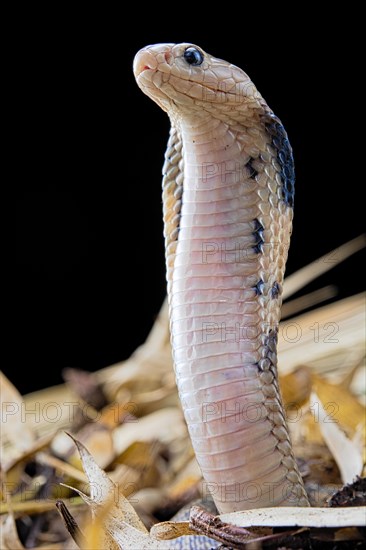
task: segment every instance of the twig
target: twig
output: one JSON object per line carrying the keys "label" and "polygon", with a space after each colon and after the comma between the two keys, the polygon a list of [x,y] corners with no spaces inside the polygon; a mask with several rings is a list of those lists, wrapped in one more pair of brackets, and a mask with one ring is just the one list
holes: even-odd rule
{"label": "twig", "polygon": [[192,531],[196,531],[198,534],[205,535],[237,550],[247,549],[248,545],[255,542],[260,543],[268,542],[290,537],[307,531],[307,529],[297,529],[293,531],[287,531],[275,534],[265,535],[259,535],[244,528],[227,523],[222,522],[220,518],[197,506],[193,506],[190,515],[190,522],[189,526]]}
{"label": "twig", "polygon": [[56,506],[63,520],[68,531],[75,542],[80,548],[85,548],[86,544],[86,539],[84,535],[77,524],[75,520],[62,500],[56,500]]}

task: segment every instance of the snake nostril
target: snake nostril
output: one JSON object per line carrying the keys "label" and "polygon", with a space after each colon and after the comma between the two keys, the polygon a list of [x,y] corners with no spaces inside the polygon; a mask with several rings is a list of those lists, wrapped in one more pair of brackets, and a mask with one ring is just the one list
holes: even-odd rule
{"label": "snake nostril", "polygon": [[141,76],[139,75],[145,71],[155,70],[158,64],[155,56],[146,50],[141,50],[135,57],[133,67],[134,72],[136,77]]}

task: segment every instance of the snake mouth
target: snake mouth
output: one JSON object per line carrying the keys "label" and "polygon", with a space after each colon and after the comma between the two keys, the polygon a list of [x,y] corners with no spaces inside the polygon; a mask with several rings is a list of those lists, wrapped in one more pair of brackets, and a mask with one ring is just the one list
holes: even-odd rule
{"label": "snake mouth", "polygon": [[157,58],[148,51],[144,50],[144,51],[139,52],[136,56],[134,60],[133,67],[133,71],[135,76],[137,80],[144,72],[149,71],[155,71],[158,66]]}

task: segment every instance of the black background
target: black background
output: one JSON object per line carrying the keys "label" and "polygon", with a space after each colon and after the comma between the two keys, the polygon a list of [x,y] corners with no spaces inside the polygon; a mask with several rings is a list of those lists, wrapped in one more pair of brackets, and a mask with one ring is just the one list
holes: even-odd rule
{"label": "black background", "polygon": [[[126,358],[145,339],[166,293],[161,213],[161,170],[169,126],[168,117],[136,87],[131,67],[135,52],[145,45],[158,42],[193,42],[209,52],[244,68],[286,128],[295,154],[297,176],[294,232],[287,270],[288,274],[363,232],[362,203],[357,197],[362,185],[357,176],[358,151],[353,126],[358,109],[353,72],[348,61],[353,58],[353,42],[343,34],[348,25],[345,14],[333,12],[332,19],[312,12],[282,13],[280,6],[270,13],[265,5],[243,6],[241,13],[223,3],[219,9],[198,4],[181,4],[174,15],[165,6],[154,4],[149,7],[131,6],[129,15],[104,8],[33,13],[26,33],[15,29],[21,45],[15,70],[17,81],[12,131],[16,153],[13,175],[16,198],[16,256],[14,261],[13,326],[15,343],[10,360],[4,365],[4,371],[23,393],[60,382],[62,368],[68,366],[94,370]],[[340,297],[361,291],[360,253],[310,286],[307,291],[331,282],[338,285]],[[23,13],[23,23],[27,28],[27,15]]]}

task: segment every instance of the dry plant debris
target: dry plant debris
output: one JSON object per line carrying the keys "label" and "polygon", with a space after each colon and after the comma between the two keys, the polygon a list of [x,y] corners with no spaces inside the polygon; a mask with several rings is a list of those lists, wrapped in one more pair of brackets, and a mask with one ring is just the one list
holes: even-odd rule
{"label": "dry plant debris", "polygon": [[[357,295],[302,314],[300,309],[334,295],[334,288],[327,287],[309,296],[287,302],[287,316],[280,326],[279,360],[281,384],[295,451],[312,505],[310,509],[293,508],[257,509],[218,516],[203,483],[192,449],[175,387],[170,348],[167,308],[165,303],[147,340],[128,360],[93,374],[70,369],[65,372],[66,384],[22,397],[9,380],[1,373],[1,549],[40,548],[70,550],[79,548],[134,549],[285,548],[360,548],[364,544],[366,523],[365,436],[364,295]],[[325,262],[316,262],[316,270],[307,268],[288,279],[287,297],[326,268]],[[362,247],[362,238],[338,249],[339,261]]]}

